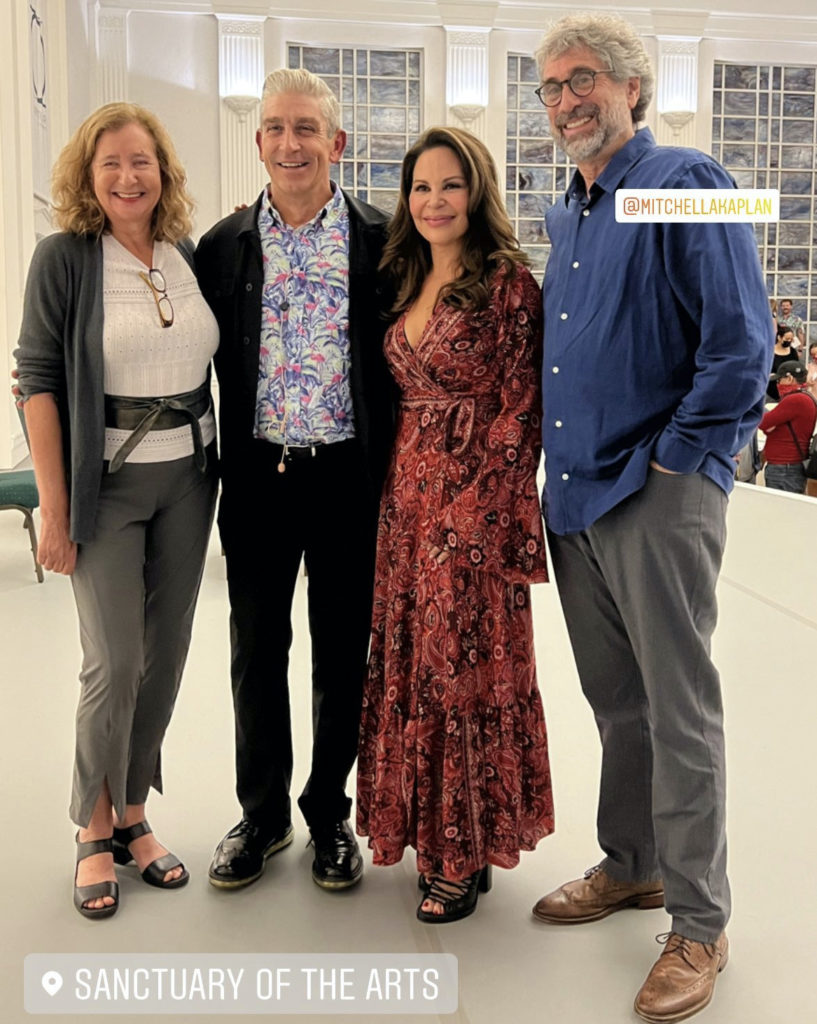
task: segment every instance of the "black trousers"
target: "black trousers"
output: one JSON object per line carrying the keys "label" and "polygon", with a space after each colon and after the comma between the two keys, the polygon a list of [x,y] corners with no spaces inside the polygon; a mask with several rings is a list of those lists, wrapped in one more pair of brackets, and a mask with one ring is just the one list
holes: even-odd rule
{"label": "black trousers", "polygon": [[257,439],[245,454],[240,475],[227,464],[219,515],[219,527],[226,557],[231,615],[231,673],[235,715],[237,794],[245,816],[272,833],[290,822],[290,788],[293,763],[288,676],[292,598],[302,555],[308,572],[308,614],[311,639],[313,744],[310,775],[298,803],[309,827],[315,829],[348,818],[352,804],[344,789],[357,753],[363,683],[369,642],[378,502],[369,485],[359,442],[352,440],[319,448],[317,456],[288,459],[284,473],[278,471],[282,448]]}

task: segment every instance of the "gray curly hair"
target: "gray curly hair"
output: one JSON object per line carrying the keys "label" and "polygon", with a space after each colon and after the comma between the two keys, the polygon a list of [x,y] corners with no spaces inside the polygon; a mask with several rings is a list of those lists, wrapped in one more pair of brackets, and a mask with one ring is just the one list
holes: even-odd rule
{"label": "gray curly hair", "polygon": [[576,48],[590,49],[613,70],[612,79],[620,82],[632,77],[640,78],[640,93],[638,101],[631,112],[633,124],[641,122],[652,99],[655,85],[654,69],[641,38],[630,24],[618,16],[587,13],[567,16],[551,25],[534,53],[541,79],[546,62]]}

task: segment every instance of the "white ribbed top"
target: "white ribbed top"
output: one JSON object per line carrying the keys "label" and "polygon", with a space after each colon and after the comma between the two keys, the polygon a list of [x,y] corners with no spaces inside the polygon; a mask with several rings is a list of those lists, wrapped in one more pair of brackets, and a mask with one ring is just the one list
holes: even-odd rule
{"label": "white ribbed top", "polygon": [[[199,290],[192,270],[177,249],[168,242],[154,242],[153,267],[162,270],[174,311],[174,324],[168,328],[162,328],[153,295],[148,285],[137,275],[150,269],[111,235],[103,235],[103,293],[104,315],[103,346],[105,394],[132,397],[158,397],[192,391],[205,382],[208,365],[218,346],[218,327],[215,319]],[[127,461],[139,463],[171,461],[194,453],[190,426],[168,430],[151,431],[128,457]],[[129,431],[106,428],[104,458],[110,459],[128,436]],[[203,443],[207,445],[215,438],[215,421],[211,411],[200,419]]]}

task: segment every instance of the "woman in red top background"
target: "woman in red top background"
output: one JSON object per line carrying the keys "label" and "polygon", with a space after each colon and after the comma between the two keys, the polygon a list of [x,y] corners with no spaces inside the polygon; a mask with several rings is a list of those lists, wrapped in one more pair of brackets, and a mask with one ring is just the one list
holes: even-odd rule
{"label": "woman in red top background", "polygon": [[781,400],[774,408],[765,413],[759,428],[768,436],[764,450],[766,486],[789,492],[803,494],[806,489],[806,477],[803,465],[817,421],[817,402],[808,390],[803,387],[807,379],[807,367],[797,359],[781,363],[775,376]]}

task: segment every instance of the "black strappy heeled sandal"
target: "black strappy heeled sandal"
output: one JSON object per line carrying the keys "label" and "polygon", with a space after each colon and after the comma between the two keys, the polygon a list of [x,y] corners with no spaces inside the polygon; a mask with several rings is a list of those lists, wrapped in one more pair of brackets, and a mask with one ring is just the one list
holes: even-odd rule
{"label": "black strappy heeled sandal", "polygon": [[[429,899],[439,903],[444,907],[442,913],[424,911],[421,903],[417,910],[417,916],[420,921],[433,924],[446,923],[460,920],[472,914],[476,910],[479,892],[488,892],[492,886],[491,866],[487,865],[462,881],[452,881],[438,875],[431,879],[423,901]],[[421,874],[418,884],[422,887],[425,877]]]}
{"label": "black strappy heeled sandal", "polygon": [[[77,871],[75,870],[73,899],[75,907],[79,913],[90,919],[99,919],[112,916],[117,910],[119,905],[119,889],[117,881],[105,881],[82,886],[77,885]],[[77,865],[83,860],[95,855],[113,852],[112,839],[108,838],[80,842],[78,831],[76,835],[77,854],[76,859]],[[106,897],[114,898],[115,903],[97,908],[84,906],[88,902]]]}
{"label": "black strappy heeled sandal", "polygon": [[[181,861],[170,852],[152,861],[140,874],[146,883],[159,888],[168,889],[180,888],[188,882],[190,876]],[[117,864],[125,865],[134,860],[128,846],[137,839],[153,832],[146,819],[126,828],[113,828],[113,855]],[[164,877],[167,872],[178,867],[182,867],[182,874],[177,878],[165,882]]]}

